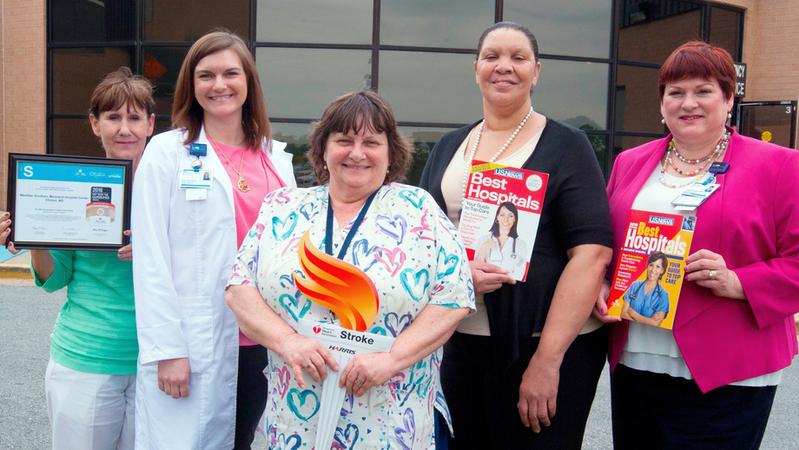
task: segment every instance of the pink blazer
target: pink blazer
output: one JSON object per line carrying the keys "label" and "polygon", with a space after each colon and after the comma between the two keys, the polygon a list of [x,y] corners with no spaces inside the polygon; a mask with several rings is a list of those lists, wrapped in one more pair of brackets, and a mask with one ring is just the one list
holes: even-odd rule
{"label": "pink blazer", "polygon": [[[799,310],[799,152],[732,133],[725,159],[730,165],[728,172],[717,177],[721,186],[697,211],[697,219],[691,252],[706,249],[721,254],[729,267],[738,275],[747,298],[745,301],[716,297],[708,290],[688,281],[683,286],[673,328],[674,336],[694,380],[703,392],[734,382],[776,371],[788,366],[797,351],[797,339],[793,315]],[[670,136],[621,153],[615,161],[608,187],[611,217],[615,243],[622,242],[629,211],[636,196],[663,156]],[[611,370],[615,369],[627,338],[628,323],[624,321],[610,327],[609,359]]]}

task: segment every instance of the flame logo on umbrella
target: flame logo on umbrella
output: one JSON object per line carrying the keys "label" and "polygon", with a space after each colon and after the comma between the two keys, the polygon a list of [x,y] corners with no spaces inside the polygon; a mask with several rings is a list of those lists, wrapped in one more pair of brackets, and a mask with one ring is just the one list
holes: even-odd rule
{"label": "flame logo on umbrella", "polygon": [[364,271],[353,265],[326,254],[313,246],[307,231],[300,240],[298,255],[301,268],[308,279],[294,275],[295,284],[302,293],[316,303],[329,309],[335,313],[344,328],[362,332],[367,330],[375,320],[379,307],[379,298],[374,284]]}

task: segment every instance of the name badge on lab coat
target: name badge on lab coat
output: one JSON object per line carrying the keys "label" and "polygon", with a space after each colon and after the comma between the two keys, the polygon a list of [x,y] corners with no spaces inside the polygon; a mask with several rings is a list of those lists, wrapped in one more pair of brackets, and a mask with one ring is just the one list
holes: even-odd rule
{"label": "name badge on lab coat", "polygon": [[206,199],[208,191],[211,187],[212,180],[212,176],[209,170],[182,169],[179,174],[179,189],[185,190],[186,194],[186,200],[191,201]]}

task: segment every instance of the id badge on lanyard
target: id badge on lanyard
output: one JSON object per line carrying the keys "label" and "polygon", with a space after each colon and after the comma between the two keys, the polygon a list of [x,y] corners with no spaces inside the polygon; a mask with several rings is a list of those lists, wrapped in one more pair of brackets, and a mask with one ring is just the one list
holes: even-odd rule
{"label": "id badge on lanyard", "polygon": [[[365,217],[367,211],[370,207],[375,197],[379,191],[379,188],[370,195],[353,223],[339,251],[337,258],[342,261],[352,240]],[[333,227],[334,214],[331,200],[328,193],[328,208],[326,220],[325,245],[325,251],[328,255],[333,256]]]}
{"label": "id badge on lanyard", "polygon": [[189,150],[190,155],[195,156],[195,160],[192,161],[191,168],[184,168],[179,170],[178,177],[178,188],[185,191],[186,201],[206,200],[213,178],[209,169],[203,169],[201,157],[207,156],[207,148],[206,144],[198,143],[191,143]]}

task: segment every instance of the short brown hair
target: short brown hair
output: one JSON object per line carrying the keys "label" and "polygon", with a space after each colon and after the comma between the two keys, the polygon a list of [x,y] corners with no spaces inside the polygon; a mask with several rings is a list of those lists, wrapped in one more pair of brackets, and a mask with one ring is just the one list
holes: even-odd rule
{"label": "short brown hair", "polygon": [[736,73],[731,55],[725,49],[711,45],[703,41],[689,41],[675,49],[660,68],[659,77],[659,92],[661,99],[664,95],[666,84],[673,82],[690,78],[698,78],[708,80],[716,80],[726,98],[732,98],[734,91],[734,85],[736,81]]}
{"label": "short brown hair", "polygon": [[116,110],[125,104],[144,110],[148,117],[154,112],[155,104],[153,97],[153,87],[149,80],[141,76],[133,74],[129,68],[124,66],[107,74],[95,88],[90,98],[89,114],[98,119],[102,112]]}
{"label": "short brown hair", "polygon": [[325,147],[330,134],[335,132],[346,133],[353,131],[357,133],[365,126],[371,131],[378,133],[385,133],[387,138],[389,162],[388,169],[384,184],[403,180],[405,176],[411,160],[411,148],[409,143],[399,135],[395,118],[391,109],[387,102],[373,91],[361,91],[349,93],[337,98],[327,107],[319,121],[313,124],[313,129],[310,139],[310,148],[306,154],[318,179],[319,183],[323,184],[329,181],[329,173],[324,168],[325,163],[324,159]]}
{"label": "short brown hair", "polygon": [[259,78],[253,57],[243,40],[235,34],[226,30],[217,30],[200,37],[189,50],[183,62],[178,76],[172,110],[172,127],[185,129],[187,133],[185,144],[196,141],[203,123],[204,111],[195,98],[194,85],[194,72],[199,61],[208,55],[229,49],[236,53],[240,60],[247,80],[247,97],[242,108],[242,125],[247,146],[257,149],[265,139],[271,138],[271,130]]}

